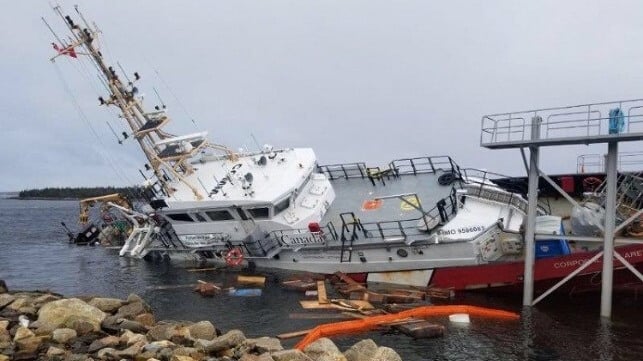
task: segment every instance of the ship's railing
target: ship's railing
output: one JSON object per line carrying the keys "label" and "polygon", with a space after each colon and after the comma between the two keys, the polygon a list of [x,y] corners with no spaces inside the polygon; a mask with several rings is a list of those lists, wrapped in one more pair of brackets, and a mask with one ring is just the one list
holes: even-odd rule
{"label": "ship's railing", "polygon": [[458,175],[460,168],[450,156],[427,156],[425,157],[421,157],[397,159],[389,163],[389,168],[395,171],[396,175],[405,174],[434,173],[439,170],[443,171],[448,170]]}
{"label": "ship's railing", "polygon": [[367,168],[365,163],[361,162],[357,162],[355,163],[345,163],[339,164],[321,165],[317,167],[319,173],[324,173],[330,180],[342,178],[348,179],[351,178],[364,178],[368,176]]}
{"label": "ship's railing", "polygon": [[487,115],[482,117],[480,142],[482,146],[492,146],[497,143],[506,143],[526,141],[532,140],[532,131],[540,127],[540,134],[535,137],[542,140],[547,139],[576,138],[616,134],[643,133],[643,99],[635,99],[564,107],[548,108]]}
{"label": "ship's railing", "polygon": [[[577,157],[577,171],[579,174],[588,173],[605,173],[605,155],[599,154],[584,154]],[[619,171],[623,172],[632,171],[640,171],[643,167],[643,152],[619,152],[617,166]]]}

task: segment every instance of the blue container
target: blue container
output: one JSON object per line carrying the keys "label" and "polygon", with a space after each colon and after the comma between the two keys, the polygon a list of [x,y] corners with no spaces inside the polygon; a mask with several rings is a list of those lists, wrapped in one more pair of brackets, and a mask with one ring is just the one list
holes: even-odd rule
{"label": "blue container", "polygon": [[535,254],[535,258],[537,259],[556,256],[567,255],[571,253],[570,248],[566,240],[540,240],[535,242],[535,248],[536,246]]}

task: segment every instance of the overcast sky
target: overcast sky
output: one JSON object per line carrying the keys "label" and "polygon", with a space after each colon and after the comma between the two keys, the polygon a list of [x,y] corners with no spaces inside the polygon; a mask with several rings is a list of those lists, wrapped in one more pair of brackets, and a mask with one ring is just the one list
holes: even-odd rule
{"label": "overcast sky", "polygon": [[[102,1],[61,2],[66,12],[73,13],[74,3],[103,30],[102,51],[111,63],[119,61],[128,72],[138,71],[144,77],[140,87],[150,108],[158,102],[152,88],[156,86],[174,119],[166,129],[175,134],[208,130],[212,141],[236,148],[256,149],[253,139],[279,147],[313,147],[321,164],[362,161],[374,166],[385,164],[392,159],[426,155],[451,155],[461,166],[476,167],[514,175],[526,174],[518,150],[487,150],[479,146],[480,120],[483,114],[622,99],[643,98],[643,21],[643,1],[414,1],[353,0]],[[106,124],[108,120],[118,133],[125,130],[116,113],[99,107],[96,98],[102,92],[91,70],[70,58],[51,63],[53,37],[39,18],[43,15],[61,36],[64,26],[45,1],[13,1],[0,12],[0,73],[2,84],[0,100],[1,162],[0,192],[48,186],[129,185],[140,182],[144,157],[131,139],[120,146]],[[575,171],[578,154],[605,152],[606,145],[588,147],[556,148],[543,150],[543,169],[550,173]],[[621,146],[623,150],[643,149],[640,142]],[[85,116],[80,117],[74,98]]]}

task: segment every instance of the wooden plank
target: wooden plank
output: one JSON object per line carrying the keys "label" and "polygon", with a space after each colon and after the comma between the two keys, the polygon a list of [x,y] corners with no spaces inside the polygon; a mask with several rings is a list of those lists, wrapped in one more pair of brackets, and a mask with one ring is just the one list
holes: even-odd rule
{"label": "wooden plank", "polygon": [[[358,309],[365,310],[369,310],[374,308],[372,304],[367,301],[357,300],[329,300],[333,303],[321,304],[316,300],[300,300],[300,305],[305,309],[332,309],[353,310]],[[348,306],[342,306],[341,303],[344,303]]]}
{"label": "wooden plank", "polygon": [[259,285],[263,286],[265,283],[266,277],[262,276],[250,276],[238,275],[237,278],[237,282],[241,284],[246,284]]}
{"label": "wooden plank", "polygon": [[305,312],[303,313],[290,313],[289,316],[290,319],[342,319],[351,318],[351,317],[342,313],[309,313]]}
{"label": "wooden plank", "polygon": [[325,304],[329,303],[327,296],[325,284],[325,281],[321,280],[317,282],[318,302],[321,304]]}
{"label": "wooden plank", "polygon": [[360,289],[364,290],[367,288],[354,280],[345,274],[341,272],[336,272],[335,274],[340,280],[349,285],[350,285],[353,290],[360,290]]}
{"label": "wooden plank", "polygon": [[284,339],[288,339],[296,337],[298,337],[306,335],[314,329],[308,329],[306,330],[296,331],[288,333],[280,334],[276,336],[278,338],[283,340]]}
{"label": "wooden plank", "polygon": [[210,271],[214,271],[222,269],[221,267],[211,267],[207,268],[194,268],[186,269],[186,271],[191,272],[201,272]]}

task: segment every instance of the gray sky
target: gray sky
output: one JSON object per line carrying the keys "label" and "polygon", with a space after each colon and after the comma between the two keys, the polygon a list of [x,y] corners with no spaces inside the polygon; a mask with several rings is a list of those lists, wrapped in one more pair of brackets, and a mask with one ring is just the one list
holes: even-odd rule
{"label": "gray sky", "polygon": [[[314,147],[320,163],[365,161],[370,165],[383,165],[392,159],[426,155],[450,155],[462,166],[478,167],[513,175],[525,174],[518,150],[492,151],[479,147],[480,116],[490,113],[643,97],[642,1],[426,1],[340,0],[132,1],[116,0],[65,2],[61,3],[69,14],[77,2],[85,16],[95,21],[104,32],[103,52],[112,63],[119,60],[128,72],[138,71],[143,77],[142,89],[151,108],[157,101],[151,86],[158,88],[174,119],[166,129],[177,134],[209,129],[211,140],[234,148],[256,148],[252,139],[279,147]],[[0,192],[45,186],[126,185],[140,182],[143,156],[132,140],[118,146],[105,121],[109,121],[119,133],[125,129],[113,112],[98,107],[96,78],[85,68],[67,59],[50,64],[52,36],[39,18],[43,16],[63,35],[63,24],[54,15],[46,1],[13,1],[0,12],[0,73],[1,79],[0,118],[3,140],[0,144]],[[605,152],[606,146],[545,149],[542,161],[545,172],[574,172],[578,154]],[[76,98],[92,127],[81,118],[72,100]],[[640,143],[623,145],[621,150],[638,150]],[[72,89],[73,99],[65,89],[65,83]],[[66,78],[62,83],[57,68]]]}

